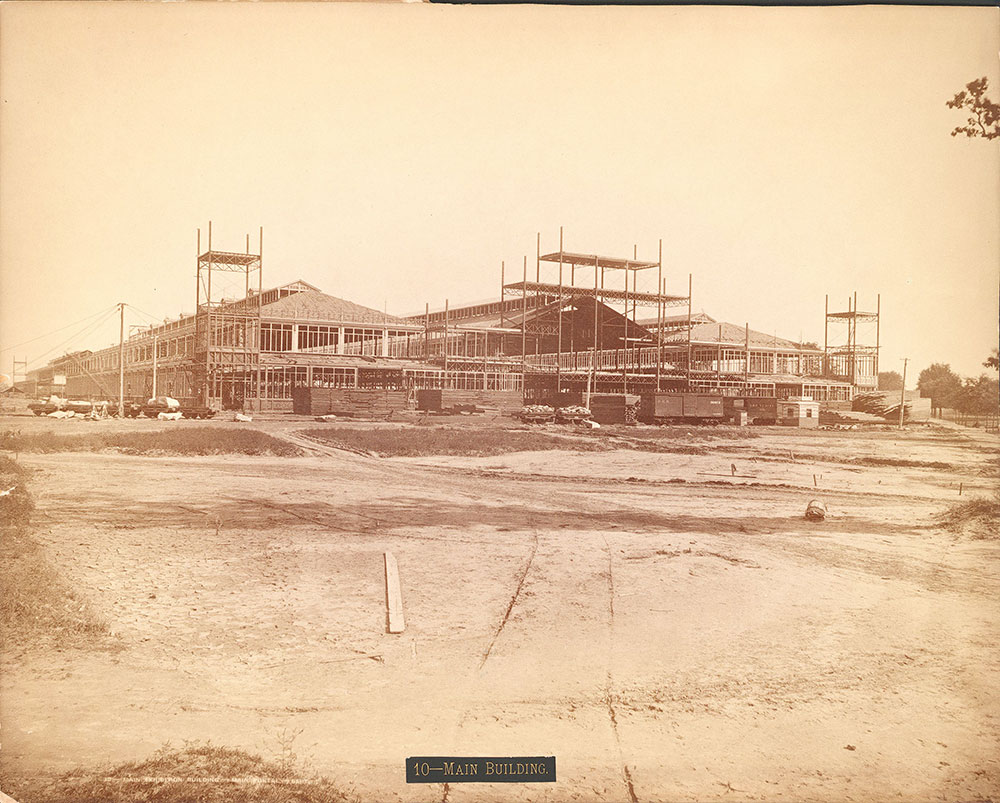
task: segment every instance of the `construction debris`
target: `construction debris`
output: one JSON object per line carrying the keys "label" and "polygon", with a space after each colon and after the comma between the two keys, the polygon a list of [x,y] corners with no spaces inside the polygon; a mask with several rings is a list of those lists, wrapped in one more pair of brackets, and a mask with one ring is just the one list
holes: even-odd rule
{"label": "construction debris", "polygon": [[[853,400],[852,405],[853,412],[867,413],[878,417],[884,421],[887,420],[894,421],[899,419],[900,405],[898,400],[889,401],[885,392],[858,393]],[[909,419],[911,414],[911,404],[907,401],[904,405],[904,420]]]}
{"label": "construction debris", "polygon": [[387,628],[389,633],[400,633],[404,631],[405,627],[401,596],[397,561],[391,552],[384,552],[387,614]]}
{"label": "construction debris", "polygon": [[811,500],[808,504],[805,513],[805,518],[814,521],[820,521],[825,519],[827,512],[826,504],[819,500]]}
{"label": "construction debris", "polygon": [[581,405],[569,405],[569,406],[558,408],[555,412],[556,421],[562,423],[581,423],[592,418],[590,409]]}
{"label": "construction debris", "polygon": [[526,423],[543,423],[551,421],[555,419],[555,409],[548,405],[543,405],[535,404],[522,407],[517,416],[522,421]]}

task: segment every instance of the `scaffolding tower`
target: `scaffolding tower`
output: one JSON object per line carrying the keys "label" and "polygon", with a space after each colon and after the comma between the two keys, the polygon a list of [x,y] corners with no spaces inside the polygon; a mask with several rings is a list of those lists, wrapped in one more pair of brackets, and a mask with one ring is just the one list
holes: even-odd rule
{"label": "scaffolding tower", "polygon": [[[875,312],[858,310],[857,291],[848,300],[847,311],[830,312],[828,294],[825,301],[823,377],[850,382],[852,386],[867,389],[878,389],[878,368],[880,344],[880,293],[877,297]],[[838,342],[831,343],[831,336]],[[869,342],[874,336],[874,343]]]}
{"label": "scaffolding tower", "polygon": [[[259,235],[258,253],[250,253],[250,238],[247,234],[245,253],[212,250],[212,225],[209,221],[207,251],[201,252],[201,228],[197,234],[195,363],[199,370],[195,377],[196,387],[200,386],[204,404],[233,409],[248,408],[258,411],[260,407],[261,363],[262,226]],[[215,273],[243,275],[243,300],[216,298],[213,294],[213,277]]]}

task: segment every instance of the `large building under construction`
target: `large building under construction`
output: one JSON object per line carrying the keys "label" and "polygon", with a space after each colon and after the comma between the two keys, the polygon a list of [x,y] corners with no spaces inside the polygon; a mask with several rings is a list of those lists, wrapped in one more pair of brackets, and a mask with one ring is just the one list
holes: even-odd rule
{"label": "large building under construction", "polygon": [[[775,397],[807,396],[822,402],[850,400],[855,392],[877,387],[880,310],[860,312],[855,298],[844,312],[826,312],[824,345],[790,341],[691,311],[692,276],[686,277],[684,294],[666,293],[662,262],[563,251],[536,254],[533,281],[525,258],[520,281],[507,282],[501,268],[500,295],[493,301],[426,311],[407,317],[394,316],[329,295],[304,280],[264,289],[262,253],[213,250],[210,231],[206,250],[198,237],[196,312],[134,332],[118,346],[68,354],[29,374],[28,389],[38,395],[54,392],[71,397],[117,399],[121,386],[125,399],[137,400],[160,394],[221,409],[292,411],[295,397],[306,389],[328,389],[350,403],[363,404],[364,390],[391,393],[400,404],[413,404],[419,389],[464,391],[483,404],[498,400],[499,406],[608,393],[696,390],[734,396]],[[213,297],[213,277],[217,296],[222,278],[241,285],[242,298]],[[647,288],[655,272],[657,291],[637,290],[640,273]]]}

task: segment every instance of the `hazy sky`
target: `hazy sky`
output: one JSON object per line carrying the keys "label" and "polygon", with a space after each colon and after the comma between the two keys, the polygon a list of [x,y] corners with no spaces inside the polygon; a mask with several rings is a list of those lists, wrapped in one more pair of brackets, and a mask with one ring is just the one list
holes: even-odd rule
{"label": "hazy sky", "polygon": [[[15,3],[0,5],[0,371],[10,373],[13,354],[39,365],[69,349],[102,347],[117,340],[117,319],[67,344],[81,326],[39,336],[124,301],[160,318],[194,310],[195,229],[212,219],[216,249],[244,250],[246,233],[264,227],[265,287],[301,278],[334,295],[398,314],[498,296],[500,261],[507,260],[508,281],[519,279],[525,253],[534,272],[535,233],[541,231],[543,252],[557,249],[561,224],[567,250],[651,258],[662,237],[668,290],[682,291],[693,272],[695,309],[767,332],[822,342],[824,293],[840,309],[855,289],[863,309],[882,293],[882,370],[899,370],[909,355],[911,378],[932,361],[948,362],[962,374],[976,374],[997,340],[1000,267],[1000,148],[997,141],[952,138],[949,131],[965,119],[944,103],[969,80],[988,75],[994,100],[999,96],[1000,11],[987,8],[642,8],[441,7],[424,5]],[[149,322],[132,312],[127,323]]]}

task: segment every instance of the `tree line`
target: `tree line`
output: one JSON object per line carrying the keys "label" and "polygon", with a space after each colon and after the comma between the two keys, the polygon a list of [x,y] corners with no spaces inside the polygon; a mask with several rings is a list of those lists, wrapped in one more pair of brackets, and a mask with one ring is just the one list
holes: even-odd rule
{"label": "tree line", "polygon": [[[977,377],[962,377],[955,373],[948,364],[935,363],[923,370],[918,377],[917,388],[921,397],[931,399],[932,415],[940,415],[942,409],[949,408],[967,416],[992,416],[1000,414],[1000,381],[984,373]],[[879,373],[878,381],[880,390],[893,391],[902,389],[902,377],[895,371]],[[988,368],[998,371],[998,350],[994,349],[983,365]]]}

